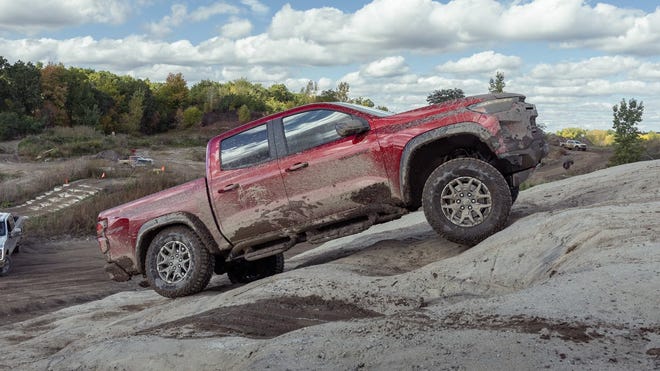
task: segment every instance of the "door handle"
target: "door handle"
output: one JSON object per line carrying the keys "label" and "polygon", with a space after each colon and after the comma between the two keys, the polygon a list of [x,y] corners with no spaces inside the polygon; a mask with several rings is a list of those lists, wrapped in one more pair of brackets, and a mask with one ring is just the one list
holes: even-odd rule
{"label": "door handle", "polygon": [[301,162],[293,165],[286,169],[287,172],[291,172],[296,171],[307,167],[310,165],[306,162]]}
{"label": "door handle", "polygon": [[231,191],[236,189],[240,186],[239,185],[238,183],[236,183],[228,185],[223,188],[218,190],[218,193],[222,193]]}

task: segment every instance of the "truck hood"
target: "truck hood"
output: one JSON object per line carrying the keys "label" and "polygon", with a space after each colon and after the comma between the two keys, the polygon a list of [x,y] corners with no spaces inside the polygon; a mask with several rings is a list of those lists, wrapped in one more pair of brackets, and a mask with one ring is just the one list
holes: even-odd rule
{"label": "truck hood", "polygon": [[[515,97],[525,97],[519,94],[507,93],[499,93],[495,94],[488,94],[473,96],[452,100],[415,109],[379,119],[383,125],[407,122],[424,119],[431,117],[436,117],[446,113],[456,114],[456,111],[462,109],[467,110],[467,107],[482,102],[495,99],[501,99]],[[473,113],[479,115],[478,111]]]}

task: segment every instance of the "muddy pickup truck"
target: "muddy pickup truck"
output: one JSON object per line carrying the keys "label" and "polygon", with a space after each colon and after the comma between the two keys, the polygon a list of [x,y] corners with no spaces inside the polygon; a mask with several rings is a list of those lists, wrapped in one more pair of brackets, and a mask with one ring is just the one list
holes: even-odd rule
{"label": "muddy pickup truck", "polygon": [[107,258],[106,270],[113,280],[124,281],[135,275],[143,275],[154,290],[165,297],[185,296],[203,290],[213,274],[227,274],[231,282],[247,282],[283,272],[283,252],[300,242],[317,243],[360,232],[375,224],[392,220],[421,207],[430,225],[446,239],[468,245],[476,244],[504,227],[520,186],[548,152],[542,131],[536,125],[537,110],[521,95],[504,93],[468,97],[397,114],[345,103],[314,103],[262,118],[215,137],[208,142],[205,177],[102,212],[98,217],[97,236],[101,251]]}
{"label": "muddy pickup truck", "polygon": [[25,217],[15,216],[10,213],[6,213],[0,212],[0,276],[5,276],[10,272],[12,264],[11,258],[12,254],[18,252],[20,241],[23,235],[23,230],[25,219]]}

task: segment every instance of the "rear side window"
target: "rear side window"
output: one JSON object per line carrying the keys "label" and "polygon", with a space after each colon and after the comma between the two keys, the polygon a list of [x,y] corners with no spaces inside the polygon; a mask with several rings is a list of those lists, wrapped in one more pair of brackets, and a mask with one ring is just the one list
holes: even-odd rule
{"label": "rear side window", "polygon": [[221,167],[223,170],[227,170],[243,168],[255,165],[270,160],[270,153],[268,139],[267,125],[265,124],[237,134],[221,141],[220,149]]}
{"label": "rear side window", "polygon": [[335,128],[336,124],[351,118],[351,116],[345,113],[331,110],[315,110],[288,116],[283,119],[284,133],[287,143],[288,153],[298,153],[317,146],[334,141],[340,138]]}

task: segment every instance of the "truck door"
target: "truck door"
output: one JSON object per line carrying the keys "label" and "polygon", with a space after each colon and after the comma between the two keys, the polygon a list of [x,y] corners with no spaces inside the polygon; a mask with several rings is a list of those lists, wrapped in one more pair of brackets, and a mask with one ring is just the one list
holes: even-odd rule
{"label": "truck door", "polygon": [[226,238],[233,244],[272,233],[280,233],[282,229],[287,227],[288,223],[283,213],[287,207],[288,203],[270,132],[270,124],[262,124],[229,137],[215,143],[215,148],[209,148],[209,152],[214,152],[214,156],[209,156],[210,161],[219,161],[215,164],[209,164],[207,175],[212,206],[221,229]]}
{"label": "truck door", "polygon": [[301,224],[316,224],[323,223],[334,215],[365,207],[391,198],[390,186],[383,163],[380,159],[380,147],[376,137],[369,132],[343,137],[337,133],[336,124],[353,120],[361,120],[366,126],[367,120],[348,113],[328,108],[311,110],[283,117],[278,128],[282,134],[285,148],[279,161],[285,188],[289,199],[292,218],[296,217]]}

